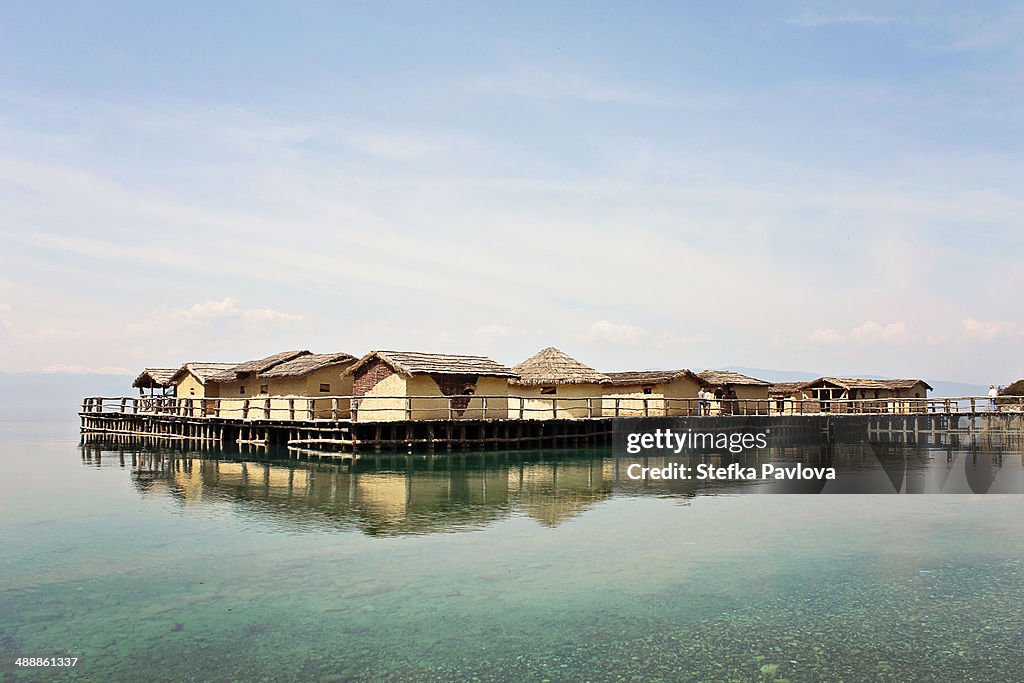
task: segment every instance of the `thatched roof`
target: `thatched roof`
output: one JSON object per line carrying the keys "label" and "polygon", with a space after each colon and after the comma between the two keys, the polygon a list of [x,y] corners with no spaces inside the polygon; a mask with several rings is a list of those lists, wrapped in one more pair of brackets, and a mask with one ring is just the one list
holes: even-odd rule
{"label": "thatched roof", "polygon": [[347,370],[345,374],[350,374],[378,358],[397,372],[408,375],[425,374],[447,374],[510,377],[516,376],[512,370],[487,357],[414,352],[384,351],[372,351]]}
{"label": "thatched roof", "polygon": [[759,379],[747,376],[740,373],[729,371],[722,371],[707,370],[697,373],[707,384],[717,386],[729,385],[744,386],[770,386],[769,382]]}
{"label": "thatched roof", "polygon": [[553,347],[548,347],[511,368],[518,378],[510,381],[511,384],[526,385],[597,384],[610,382],[609,376],[601,373]]}
{"label": "thatched roof", "polygon": [[324,368],[353,362],[357,359],[350,354],[342,352],[336,353],[303,355],[278,365],[265,372],[260,373],[261,377],[270,378],[293,377],[299,377]]}
{"label": "thatched roof", "polygon": [[931,386],[923,380],[916,378],[891,379],[848,378],[828,377],[822,377],[803,384],[801,388],[806,388],[826,384],[830,384],[844,389],[871,390],[875,389],[882,390],[904,390],[909,389],[921,382],[925,388],[932,390]]}
{"label": "thatched roof", "polygon": [[777,382],[770,384],[768,391],[769,395],[774,395],[778,396],[787,395],[785,396],[791,395],[803,389],[806,383],[803,381],[793,381],[791,382]]}
{"label": "thatched roof", "polygon": [[258,373],[263,373],[280,364],[304,355],[312,355],[309,350],[294,350],[281,352],[261,359],[247,361],[238,365],[233,368],[217,374],[208,379],[213,382],[230,382],[249,374]]}
{"label": "thatched roof", "polygon": [[147,368],[133,381],[132,386],[138,388],[148,388],[159,387],[164,388],[171,386],[173,377],[176,371],[174,368]]}
{"label": "thatched roof", "polygon": [[226,371],[230,371],[238,365],[234,363],[218,363],[196,362],[190,362],[185,364],[175,372],[172,381],[176,384],[180,382],[187,374],[191,373],[198,379],[200,383],[205,385],[211,378]]}
{"label": "thatched roof", "polygon": [[682,377],[689,377],[702,386],[705,382],[698,376],[688,369],[676,370],[640,371],[618,372],[605,373],[609,379],[602,384],[610,386],[622,386],[645,385],[666,384]]}

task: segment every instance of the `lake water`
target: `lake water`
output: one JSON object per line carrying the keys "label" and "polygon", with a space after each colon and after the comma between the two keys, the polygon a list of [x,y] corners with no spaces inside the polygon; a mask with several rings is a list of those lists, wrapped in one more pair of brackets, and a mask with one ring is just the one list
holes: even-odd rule
{"label": "lake water", "polygon": [[[131,447],[80,446],[75,424],[0,423],[3,475],[0,479],[0,675],[13,680],[182,681],[408,681],[412,680],[653,681],[1017,681],[1024,663],[1024,495],[746,495],[742,486],[645,485],[623,478],[621,464],[601,452],[503,454],[407,463],[403,457],[349,467]],[[28,669],[13,666],[16,657],[78,656],[74,670]],[[1021,450],[1002,449],[997,460],[1004,482],[1024,470]],[[928,471],[948,467],[947,452],[921,460]],[[856,461],[861,445],[835,449]]]}

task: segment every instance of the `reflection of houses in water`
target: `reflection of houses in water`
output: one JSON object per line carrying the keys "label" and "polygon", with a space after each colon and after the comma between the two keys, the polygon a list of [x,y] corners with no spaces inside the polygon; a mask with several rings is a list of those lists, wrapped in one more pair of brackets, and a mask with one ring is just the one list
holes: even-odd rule
{"label": "reflection of houses in water", "polygon": [[184,454],[135,451],[131,458],[133,484],[145,495],[170,496],[185,505],[228,501],[266,512],[276,523],[318,527],[357,528],[370,535],[396,535],[479,529],[518,510],[544,525],[555,526],[611,496],[611,468],[605,459],[588,459],[565,462],[533,462],[526,460],[465,465],[448,461],[439,469],[429,469],[426,460],[415,459],[407,470],[379,469],[371,465],[345,466],[316,463],[285,463],[209,460]]}
{"label": "reflection of houses in water", "polygon": [[526,515],[547,526],[555,526],[580,514],[590,507],[611,497],[612,491],[612,461],[607,459],[594,459],[585,461],[529,463],[508,470],[508,484],[517,508],[522,510]]}

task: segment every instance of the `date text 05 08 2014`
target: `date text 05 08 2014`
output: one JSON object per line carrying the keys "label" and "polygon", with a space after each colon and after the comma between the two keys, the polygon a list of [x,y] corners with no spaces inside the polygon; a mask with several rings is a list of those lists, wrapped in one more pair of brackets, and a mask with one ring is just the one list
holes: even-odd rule
{"label": "date text 05 08 2014", "polygon": [[15,665],[21,667],[72,667],[76,666],[79,658],[75,657],[21,657],[15,660]]}

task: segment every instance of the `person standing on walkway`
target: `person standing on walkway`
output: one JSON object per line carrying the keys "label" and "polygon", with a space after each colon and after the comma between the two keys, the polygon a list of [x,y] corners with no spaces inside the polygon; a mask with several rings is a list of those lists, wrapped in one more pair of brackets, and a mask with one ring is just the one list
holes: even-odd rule
{"label": "person standing on walkway", "polygon": [[988,395],[990,399],[990,407],[992,411],[997,411],[997,406],[996,399],[999,394],[998,390],[994,385],[990,385],[990,388],[988,392]]}

